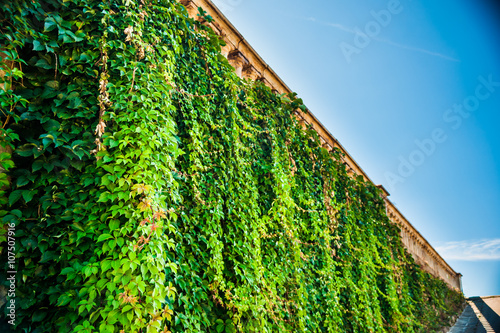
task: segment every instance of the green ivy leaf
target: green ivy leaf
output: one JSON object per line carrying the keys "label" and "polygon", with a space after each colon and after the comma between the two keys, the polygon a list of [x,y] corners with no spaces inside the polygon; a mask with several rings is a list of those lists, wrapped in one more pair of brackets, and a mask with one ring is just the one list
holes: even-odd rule
{"label": "green ivy leaf", "polygon": [[47,315],[48,312],[44,310],[38,310],[33,314],[32,319],[33,322],[39,322],[43,320]]}
{"label": "green ivy leaf", "polygon": [[106,260],[101,262],[101,269],[103,273],[105,272],[111,268],[112,261],[110,260]]}
{"label": "green ivy leaf", "polygon": [[45,162],[41,160],[35,160],[32,165],[32,171],[35,172],[41,169],[45,164]]}
{"label": "green ivy leaf", "polygon": [[32,200],[34,196],[38,191],[34,190],[24,190],[22,193],[23,199],[24,199],[26,203],[28,203]]}
{"label": "green ivy leaf", "polygon": [[59,88],[59,81],[55,80],[51,80],[53,81],[48,81],[45,83],[45,87],[46,86],[50,88],[55,90]]}
{"label": "green ivy leaf", "polygon": [[22,216],[22,212],[20,210],[14,209],[16,210],[11,210],[10,213],[18,218],[21,218]]}
{"label": "green ivy leaf", "polygon": [[60,296],[59,297],[57,302],[57,306],[64,306],[71,302],[71,301],[75,298],[66,294],[64,294]]}
{"label": "green ivy leaf", "polygon": [[24,191],[22,190],[14,190],[9,196],[9,205],[12,206],[21,198]]}
{"label": "green ivy leaf", "polygon": [[49,32],[57,28],[57,24],[54,18],[49,16],[45,20],[44,28],[44,32]]}
{"label": "green ivy leaf", "polygon": [[97,242],[101,242],[107,240],[111,238],[113,238],[113,236],[109,234],[103,234],[99,236]]}
{"label": "green ivy leaf", "polygon": [[109,225],[110,230],[112,231],[118,229],[120,225],[120,221],[118,220],[112,220]]}
{"label": "green ivy leaf", "polygon": [[57,120],[53,119],[47,119],[49,120],[45,121],[42,125],[45,131],[50,132],[54,132],[59,130],[60,128],[60,124]]}
{"label": "green ivy leaf", "polygon": [[36,51],[45,51],[45,46],[41,43],[39,41],[35,40],[34,42],[33,40],[33,50]]}
{"label": "green ivy leaf", "polygon": [[74,268],[70,267],[65,267],[67,268],[62,269],[60,274],[62,275],[66,275],[70,273],[73,273],[75,271]]}
{"label": "green ivy leaf", "polygon": [[27,185],[29,183],[29,179],[26,176],[22,175],[18,177],[16,181],[16,185],[17,187],[21,187]]}
{"label": "green ivy leaf", "polygon": [[46,69],[52,69],[53,67],[52,65],[48,63],[46,59],[42,58],[41,58],[36,62],[35,66]]}
{"label": "green ivy leaf", "polygon": [[56,252],[52,251],[47,251],[43,253],[41,257],[40,263],[45,263],[53,260],[59,257],[59,256]]}

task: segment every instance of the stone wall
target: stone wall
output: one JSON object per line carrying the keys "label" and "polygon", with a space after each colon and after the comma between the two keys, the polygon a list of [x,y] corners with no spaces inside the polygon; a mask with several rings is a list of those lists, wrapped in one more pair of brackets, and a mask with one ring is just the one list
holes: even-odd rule
{"label": "stone wall", "polygon": [[[288,93],[293,92],[266,63],[222,13],[210,0],[179,0],[187,9],[189,15],[205,24],[210,26],[226,42],[226,46],[222,48],[222,53],[234,68],[237,75],[243,78],[262,81],[277,93]],[[409,222],[388,198],[389,194],[383,187],[379,185],[383,192],[387,208],[387,213],[392,222],[398,225],[401,229],[401,235],[403,243],[419,265],[430,274],[443,280],[454,289],[461,290],[461,274],[454,271],[419,232]],[[345,154],[344,162],[351,174],[361,175],[368,181],[373,183],[342,145],[338,141],[314,115],[309,109],[307,113],[297,110],[296,115],[304,126],[310,124],[318,133],[325,148],[329,150],[337,147]],[[198,14],[198,6],[213,18],[214,22],[205,22]]]}
{"label": "stone wall", "polygon": [[461,290],[461,274],[454,271],[448,264],[436,251],[428,242],[411,224],[394,205],[391,201],[386,198],[387,213],[392,222],[397,224],[401,230],[402,241],[408,251],[419,265],[434,276],[439,277],[452,287],[458,290]]}
{"label": "stone wall", "polygon": [[[262,81],[277,93],[291,93],[290,89],[266,63],[228,20],[210,0],[179,0],[186,7],[190,16],[202,20],[197,14],[199,6],[209,14],[215,21],[211,23],[202,22],[212,27],[215,32],[225,40],[226,44],[222,51],[234,68],[238,76],[249,79]],[[399,211],[387,197],[389,195],[382,186],[378,186],[384,191],[388,217],[400,227],[403,243],[419,265],[433,275],[440,278],[456,289],[461,289],[461,274],[454,271],[426,240]],[[357,175],[361,175],[368,181],[372,182],[366,174],[345,149],[309,110],[306,114],[298,110],[295,114],[304,125],[311,124],[319,135],[326,149],[338,148],[345,154],[344,161],[350,172]],[[0,70],[0,74],[3,78],[4,72]],[[3,83],[0,88],[4,90]]]}

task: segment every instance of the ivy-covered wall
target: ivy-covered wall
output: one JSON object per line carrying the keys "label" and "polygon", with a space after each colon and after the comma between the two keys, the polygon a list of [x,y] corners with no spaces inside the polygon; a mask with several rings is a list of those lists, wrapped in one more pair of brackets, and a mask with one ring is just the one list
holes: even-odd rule
{"label": "ivy-covered wall", "polygon": [[[220,52],[221,40],[210,30],[187,16],[185,8],[173,0],[53,0],[39,1],[13,0],[0,6],[0,39],[4,77],[1,91],[0,165],[7,171],[1,174],[1,280],[6,291],[11,287],[8,271],[16,266],[15,298],[8,297],[1,310],[4,322],[13,320],[7,305],[15,302],[15,326],[4,323],[16,332],[432,332],[447,324],[462,304],[463,296],[421,270],[402,246],[398,228],[389,222],[378,188],[347,175],[338,153],[323,149],[315,132],[300,126],[292,112],[305,106],[294,96],[275,95],[264,85],[239,79]],[[8,243],[15,238],[15,249]]]}

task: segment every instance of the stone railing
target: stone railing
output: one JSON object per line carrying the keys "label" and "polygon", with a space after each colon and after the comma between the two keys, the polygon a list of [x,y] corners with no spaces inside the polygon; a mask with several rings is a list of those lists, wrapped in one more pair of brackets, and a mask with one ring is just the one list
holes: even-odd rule
{"label": "stone railing", "polygon": [[[226,42],[226,46],[222,48],[222,53],[234,68],[239,77],[262,81],[277,93],[288,93],[293,92],[266,63],[213,3],[209,0],[179,0],[186,7],[190,16],[199,20],[204,20],[197,15],[199,6],[214,19],[214,22],[202,22],[210,27]],[[454,271],[419,232],[409,222],[388,198],[389,194],[383,187],[379,186],[383,191],[387,209],[387,213],[392,222],[400,227],[402,240],[408,251],[422,268],[434,276],[442,279],[454,289],[461,290],[461,274]],[[352,174],[362,175],[368,181],[373,183],[367,175],[338,141],[310,111],[304,113],[299,110],[296,114],[299,119],[304,125],[309,124],[317,131],[325,148],[329,150],[339,148],[344,154],[344,162]]]}
{"label": "stone railing", "polygon": [[391,221],[399,226],[401,230],[401,235],[402,241],[408,251],[422,268],[433,275],[443,280],[449,285],[455,289],[460,290],[462,289],[461,282],[461,274],[454,271],[449,265],[437,252],[429,243],[411,224],[394,205],[389,199],[385,198],[387,210],[387,214]]}

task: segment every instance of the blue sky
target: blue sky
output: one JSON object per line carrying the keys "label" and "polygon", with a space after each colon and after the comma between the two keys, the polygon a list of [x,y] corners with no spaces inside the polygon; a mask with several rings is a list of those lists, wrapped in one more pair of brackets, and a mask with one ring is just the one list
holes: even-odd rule
{"label": "blue sky", "polygon": [[415,1],[407,0],[346,1],[336,0],[213,0],[217,5],[256,50],[292,90],[296,91],[308,107],[350,153],[375,183],[384,185],[391,194],[390,198],[409,220],[463,277],[465,296],[484,295],[500,295],[500,30],[498,10],[491,2],[466,0]]}

